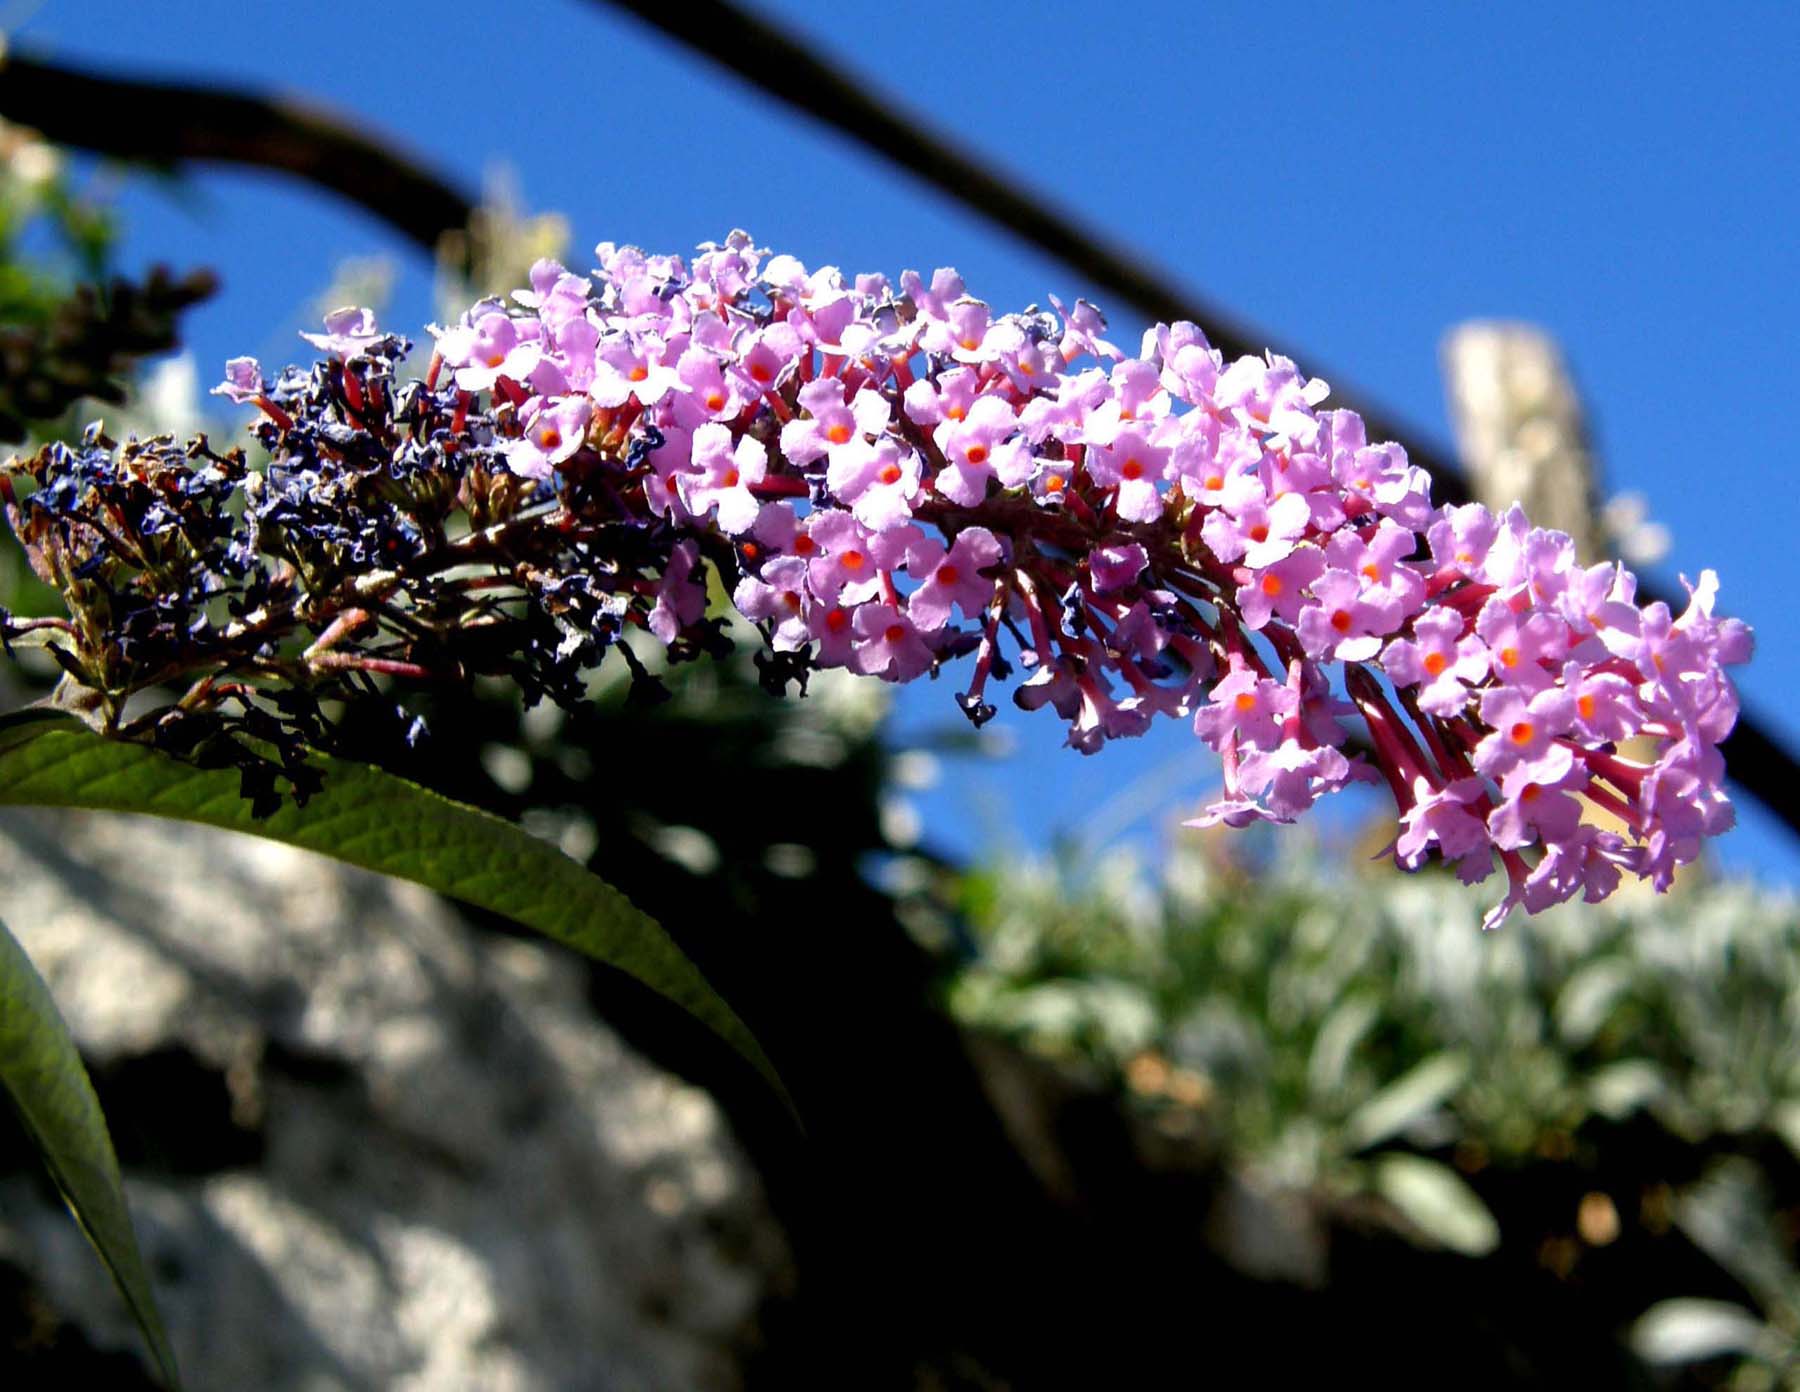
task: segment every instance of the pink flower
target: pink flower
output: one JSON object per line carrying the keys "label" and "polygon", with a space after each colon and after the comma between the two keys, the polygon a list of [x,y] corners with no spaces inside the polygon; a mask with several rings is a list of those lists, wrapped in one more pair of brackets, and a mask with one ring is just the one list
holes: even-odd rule
{"label": "pink flower", "polygon": [[860,674],[880,676],[889,681],[909,681],[928,670],[934,660],[909,616],[894,604],[867,604],[858,609],[854,617],[855,644],[849,665]]}
{"label": "pink flower", "polygon": [[515,474],[540,480],[548,479],[556,466],[569,458],[582,446],[593,405],[586,397],[574,396],[555,401],[539,397],[529,402],[522,438],[508,446],[506,453],[508,468]]}
{"label": "pink flower", "polygon": [[699,621],[705,610],[706,595],[704,585],[695,573],[699,558],[698,546],[691,540],[683,540],[675,546],[657,589],[657,598],[648,620],[648,628],[663,643],[672,644],[683,631]]}
{"label": "pink flower", "polygon": [[724,425],[711,421],[694,431],[692,446],[693,471],[680,479],[682,498],[690,512],[700,518],[716,506],[718,528],[733,537],[752,529],[761,506],[750,490],[763,481],[768,468],[767,447],[751,437],[739,437],[735,443]]}
{"label": "pink flower", "polygon": [[1297,697],[1287,685],[1261,677],[1248,667],[1239,666],[1213,686],[1209,703],[1194,716],[1194,731],[1216,750],[1222,750],[1232,735],[1251,749],[1273,749],[1282,743],[1282,722],[1296,709]]}
{"label": "pink flower", "polygon": [[1263,569],[1237,590],[1236,602],[1245,626],[1252,630],[1262,629],[1274,617],[1288,625],[1295,624],[1307,600],[1306,589],[1324,573],[1327,565],[1323,554],[1316,546],[1300,546],[1284,558]]}
{"label": "pink flower", "polygon": [[1464,619],[1453,611],[1435,610],[1420,615],[1413,623],[1414,640],[1398,639],[1391,641],[1382,656],[1382,666],[1397,684],[1419,686],[1418,701],[1421,709],[1445,719],[1460,714],[1469,702],[1469,686],[1482,680],[1488,674],[1489,662],[1486,646],[1474,635],[1464,636]]}
{"label": "pink flower", "polygon": [[822,457],[855,456],[872,437],[882,433],[890,421],[891,405],[875,391],[862,390],[846,405],[843,384],[835,379],[820,379],[800,388],[799,405],[808,412],[810,419],[789,421],[781,430],[781,451],[795,465],[806,465]]}
{"label": "pink flower", "polygon": [[1514,687],[1497,687],[1483,694],[1480,707],[1481,722],[1492,731],[1477,745],[1473,763],[1482,774],[1501,779],[1522,767],[1531,781],[1546,785],[1560,784],[1572,767],[1573,757],[1567,746],[1556,741],[1572,726],[1576,703],[1566,690],[1555,686],[1529,694]]}
{"label": "pink flower", "polygon": [[385,337],[376,325],[374,313],[366,308],[352,306],[339,308],[324,316],[325,334],[300,333],[302,338],[322,351],[344,359],[356,358],[369,344]]}
{"label": "pink flower", "polygon": [[921,578],[921,583],[908,600],[908,612],[919,628],[929,631],[941,628],[949,621],[952,603],[971,619],[979,617],[995,596],[995,580],[981,573],[999,563],[1003,551],[999,540],[985,528],[971,527],[960,533],[947,552],[940,543],[928,540],[915,550],[908,562],[909,572]]}
{"label": "pink flower", "polygon": [[733,594],[733,603],[748,619],[772,623],[772,645],[779,651],[794,651],[805,646],[812,636],[808,622],[807,562],[799,556],[782,556],[766,564],[759,577],[746,575],[739,582]]}

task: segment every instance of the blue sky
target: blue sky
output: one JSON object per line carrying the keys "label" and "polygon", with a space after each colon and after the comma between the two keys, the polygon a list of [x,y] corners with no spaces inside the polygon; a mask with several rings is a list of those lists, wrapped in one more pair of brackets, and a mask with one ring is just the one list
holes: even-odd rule
{"label": "blue sky", "polygon": [[[1757,627],[1760,655],[1740,678],[1747,702],[1792,745],[1800,735],[1786,695],[1800,683],[1800,624],[1790,597],[1800,500],[1794,420],[1800,401],[1800,129],[1792,94],[1800,5],[1749,4],[1702,16],[1693,5],[1143,4],[762,3],[761,7],[942,129],[1267,334],[1270,345],[1329,377],[1339,373],[1433,439],[1448,438],[1436,353],[1446,327],[1476,315],[1533,319],[1560,339],[1583,389],[1613,490],[1640,490],[1675,539],[1658,579],[1719,569],[1723,605]],[[472,188],[494,167],[512,170],[526,209],[566,215],[577,261],[602,238],[682,252],[737,225],[809,262],[853,270],[956,265],[976,292],[1001,309],[1093,291],[1064,269],[602,6],[568,0],[509,11],[461,0],[354,7],[51,0],[0,10],[20,40],[53,47],[66,61],[246,84],[305,95],[365,121]],[[173,197],[137,180],[125,196],[130,261],[214,265],[225,289],[192,319],[191,343],[207,373],[235,352],[298,356],[297,315],[344,256],[391,254],[404,270],[389,319],[413,329],[431,315],[428,266],[367,216],[271,176],[206,172]],[[1088,824],[1109,801],[1108,824],[1147,841],[1166,834],[1171,809],[1196,802],[1210,774],[1179,727],[1086,759],[1059,750],[1056,723],[1002,709],[1018,753],[1003,761],[960,761],[921,802],[928,837],[947,850],[977,850],[996,830],[1025,847]],[[1725,864],[1800,885],[1800,846],[1745,804],[1741,826],[1720,847]],[[960,721],[943,682],[906,692],[897,715],[902,732]],[[1115,336],[1134,341],[1141,324],[1113,305]]]}

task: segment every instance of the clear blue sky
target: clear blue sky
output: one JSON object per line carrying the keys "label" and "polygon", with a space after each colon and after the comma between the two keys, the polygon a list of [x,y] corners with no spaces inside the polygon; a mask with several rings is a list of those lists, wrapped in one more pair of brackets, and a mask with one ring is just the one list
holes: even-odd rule
{"label": "clear blue sky", "polygon": [[[1340,372],[1433,438],[1448,438],[1435,350],[1445,328],[1468,316],[1513,316],[1543,323],[1562,341],[1584,390],[1613,488],[1641,490],[1675,539],[1658,578],[1718,568],[1724,606],[1756,625],[1760,656],[1740,677],[1747,700],[1790,744],[1800,739],[1788,694],[1800,687],[1793,587],[1800,466],[1800,123],[1793,91],[1800,5],[1748,3],[1703,16],[1692,4],[1466,6],[1215,3],[991,5],[761,2],[760,6],[941,128],[1251,323],[1305,367]],[[602,6],[572,0],[511,9],[461,0],[313,6],[123,0],[14,1],[0,20],[72,61],[284,89],[361,118],[471,187],[497,164],[515,170],[526,207],[568,216],[578,261],[601,238],[678,251],[742,225],[768,245],[850,270],[955,265],[998,308],[1093,291],[1069,272]],[[126,199],[131,260],[213,264],[225,290],[193,319],[191,342],[208,374],[232,353],[297,354],[295,313],[345,255],[395,254],[406,271],[390,319],[413,330],[430,314],[428,268],[368,217],[270,176],[207,172],[177,202],[137,184]],[[1179,727],[1085,760],[1057,750],[1056,723],[1002,709],[1020,752],[1007,762],[957,765],[924,801],[928,835],[947,849],[974,849],[994,818],[1026,845],[1040,845],[1140,778],[1153,813],[1135,832],[1154,836],[1209,776]],[[1743,823],[1720,847],[1725,863],[1800,885],[1800,848],[1742,801]],[[959,721],[943,682],[908,691],[899,710],[903,730]],[[1114,306],[1113,325],[1133,342],[1140,325]]]}

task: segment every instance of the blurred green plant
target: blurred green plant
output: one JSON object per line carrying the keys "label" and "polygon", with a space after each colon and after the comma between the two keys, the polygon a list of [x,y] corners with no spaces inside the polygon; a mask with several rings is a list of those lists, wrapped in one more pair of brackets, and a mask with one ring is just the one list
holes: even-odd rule
{"label": "blurred green plant", "polygon": [[1211,838],[1176,852],[1158,885],[1126,859],[1071,869],[1067,862],[1007,863],[964,876],[955,897],[976,949],[947,979],[947,1002],[958,1017],[1111,1081],[1169,1134],[1194,1137],[1249,1188],[1305,1213],[1300,1235],[1320,1245],[1333,1218],[1374,1209],[1415,1242],[1478,1256],[1523,1243],[1537,1265],[1566,1280],[1585,1258],[1626,1240],[1678,1233],[1720,1268],[1714,1290],[1669,1290],[1629,1331],[1633,1352],[1652,1364],[1740,1358],[1729,1385],[1745,1392],[1800,1380],[1800,1052],[1800,903],[1744,885],[1694,885],[1663,899],[1640,896],[1555,912],[1483,936],[1468,893],[1447,876],[1365,880],[1304,854],[1247,870]]}
{"label": "blurred green plant", "polygon": [[118,404],[126,399],[125,379],[137,362],[175,347],[178,316],[214,291],[216,281],[209,271],[194,271],[178,279],[163,267],[152,268],[141,282],[108,273],[117,228],[105,202],[75,192],[59,153],[20,127],[0,124],[0,440],[22,440],[30,423],[53,420],[83,398]]}

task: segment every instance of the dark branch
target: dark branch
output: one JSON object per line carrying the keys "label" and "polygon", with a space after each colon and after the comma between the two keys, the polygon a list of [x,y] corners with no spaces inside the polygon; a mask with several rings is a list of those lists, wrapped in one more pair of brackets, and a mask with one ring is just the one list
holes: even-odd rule
{"label": "dark branch", "polygon": [[378,217],[431,254],[443,234],[467,227],[473,201],[421,164],[384,146],[333,114],[289,100],[203,86],[122,78],[65,68],[10,47],[0,53],[0,117],[35,129],[50,141],[122,159],[172,166],[191,161],[220,162],[283,172],[333,192]]}
{"label": "dark branch", "polygon": [[[724,0],[692,0],[678,5],[655,0],[607,0],[670,37],[715,61],[770,97],[811,116],[897,164],[971,210],[1059,260],[1098,287],[1116,294],[1156,320],[1187,319],[1202,325],[1212,343],[1230,356],[1260,355],[1270,340],[1222,309],[1170,286],[1146,270],[1146,258],[1117,249],[953,144],[872,95],[873,85],[863,78],[854,81],[770,23]],[[1747,709],[1724,748],[1731,777],[1800,836],[1800,765]],[[1401,442],[1411,459],[1432,473],[1439,500],[1461,503],[1473,500],[1469,486],[1448,451],[1426,441],[1354,390],[1345,390],[1336,372],[1320,371],[1332,383],[1334,400],[1361,413],[1373,438]],[[1643,584],[1640,599],[1664,598],[1679,613],[1684,603]]]}

